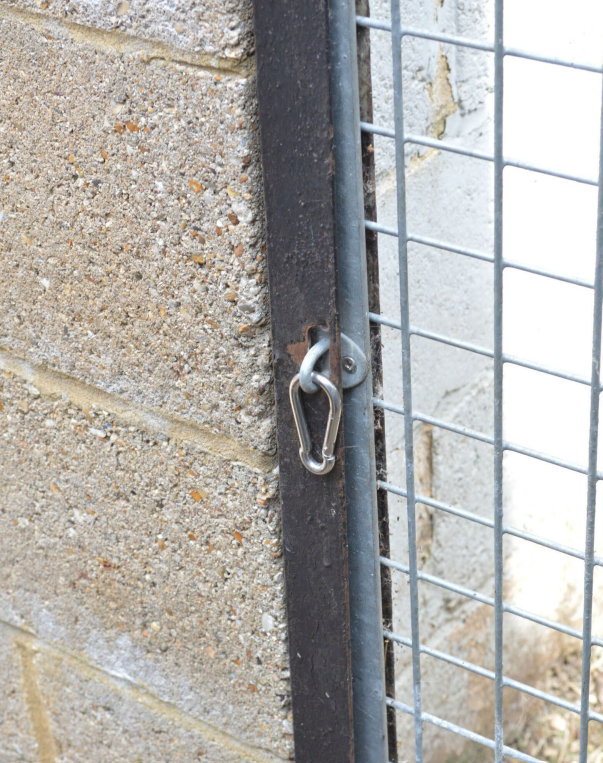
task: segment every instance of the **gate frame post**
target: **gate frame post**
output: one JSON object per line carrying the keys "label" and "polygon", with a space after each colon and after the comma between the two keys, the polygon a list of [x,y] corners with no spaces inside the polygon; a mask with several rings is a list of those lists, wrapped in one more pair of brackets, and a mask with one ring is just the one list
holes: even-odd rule
{"label": "gate frame post", "polygon": [[[330,338],[329,363],[331,380],[341,389],[335,234],[334,157],[331,89],[329,64],[328,0],[254,0],[258,97],[267,226],[268,264],[276,400],[283,543],[296,763],[352,763],[354,759],[349,584],[343,457],[343,430],[339,434],[335,468],[327,475],[317,476],[308,472],[300,462],[298,441],[287,390],[306,351],[314,326],[326,327]],[[323,394],[305,397],[306,412],[311,432],[321,433],[327,413]]]}
{"label": "gate frame post", "polygon": [[[375,445],[376,432],[373,405],[373,371],[380,369],[380,333],[373,337],[377,346],[372,347],[369,322],[369,288],[375,287],[378,274],[376,242],[371,251],[370,276],[366,245],[364,177],[368,162],[363,162],[356,20],[356,3],[351,0],[329,0],[330,10],[331,69],[334,133],[338,301],[342,331],[359,346],[375,366],[360,385],[344,391],[344,421],[347,445],[345,463],[346,506],[348,522],[355,748],[357,759],[363,763],[381,763],[398,758],[394,747],[388,752],[386,697],[385,650],[383,631],[382,597],[387,601],[389,590],[387,583],[382,587]],[[363,82],[366,97],[370,98],[370,80]],[[363,70],[364,77],[371,72]],[[367,177],[369,183],[375,178]]]}

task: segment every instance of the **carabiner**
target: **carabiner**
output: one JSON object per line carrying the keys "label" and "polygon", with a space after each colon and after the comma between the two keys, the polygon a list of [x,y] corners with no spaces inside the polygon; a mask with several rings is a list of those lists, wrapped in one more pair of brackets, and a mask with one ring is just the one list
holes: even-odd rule
{"label": "carabiner", "polygon": [[313,474],[324,475],[331,471],[335,463],[334,451],[342,410],[342,403],[341,396],[337,388],[328,378],[317,372],[311,372],[311,381],[324,391],[329,401],[329,412],[321,451],[322,461],[318,461],[311,456],[312,446],[311,438],[304,413],[300,389],[300,373],[296,374],[290,383],[289,394],[296,427],[300,443],[299,455],[304,467]]}

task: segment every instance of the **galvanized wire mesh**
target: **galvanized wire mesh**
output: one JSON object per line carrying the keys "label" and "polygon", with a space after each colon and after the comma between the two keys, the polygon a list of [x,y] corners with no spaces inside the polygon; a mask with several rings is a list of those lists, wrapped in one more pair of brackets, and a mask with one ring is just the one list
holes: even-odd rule
{"label": "galvanized wire mesh", "polygon": [[[579,750],[575,759],[568,751],[564,760],[577,759],[582,763],[589,759],[589,726],[603,723],[603,715],[590,707],[592,647],[603,647],[603,639],[593,632],[593,609],[594,571],[603,561],[595,552],[595,520],[598,482],[603,476],[598,461],[601,337],[603,298],[603,150],[600,150],[598,177],[571,172],[508,156],[505,151],[505,61],[519,59],[601,75],[600,65],[505,45],[503,0],[494,2],[493,42],[469,39],[461,36],[405,26],[399,0],[392,0],[388,20],[363,14],[356,19],[359,28],[391,36],[393,125],[361,122],[362,132],[394,143],[397,226],[387,225],[376,219],[365,220],[366,229],[397,242],[400,298],[398,315],[368,314],[371,322],[398,332],[401,349],[402,394],[400,400],[374,399],[375,406],[404,419],[404,476],[389,473],[387,480],[378,480],[378,489],[404,499],[406,508],[407,559],[381,558],[382,566],[407,580],[409,627],[407,636],[385,627],[383,636],[398,648],[411,651],[412,701],[405,702],[388,695],[386,702],[390,707],[414,720],[414,749],[398,751],[407,760],[423,761],[427,755],[425,727],[437,727],[490,750],[494,760],[540,761],[544,759],[507,743],[504,692],[512,689],[579,717]],[[483,52],[492,58],[493,132],[490,152],[443,138],[409,133],[405,128],[405,103],[403,43],[407,38]],[[515,168],[573,183],[598,187],[596,255],[591,279],[523,262],[503,245],[505,168]],[[408,222],[407,203],[408,149],[419,146],[488,163],[493,167],[493,244],[491,250],[478,250],[459,241],[447,241],[414,231]],[[503,331],[504,300],[503,293],[504,273],[516,271],[582,289],[592,301],[592,333],[590,344],[590,376],[563,368],[563,359],[556,365],[506,352]],[[409,244],[427,247],[446,256],[468,258],[485,264],[492,272],[492,344],[486,347],[461,337],[433,331],[411,322],[411,290],[409,284]],[[583,463],[510,440],[504,435],[504,371],[512,366],[590,388],[587,459]],[[514,525],[505,515],[504,488],[504,460],[507,454],[515,454],[587,477],[584,546],[576,547]],[[412,356],[416,338],[491,360],[493,376],[493,417],[491,430],[479,431],[470,426],[417,410],[413,403],[414,386]],[[492,511],[484,515],[418,491],[415,476],[416,422],[484,444],[491,449],[493,476]],[[506,601],[505,590],[505,538],[515,538],[579,561],[583,566],[583,610],[581,627],[576,627]],[[417,510],[419,506],[483,527],[489,534],[492,548],[494,595],[456,583],[446,576],[432,575],[422,567],[418,552]],[[581,646],[580,700],[574,701],[505,674],[505,614],[573,638]],[[422,641],[419,587],[430,586],[479,603],[493,610],[493,664],[490,669]],[[487,736],[440,716],[424,706],[422,667],[428,657],[492,682],[492,734]]]}

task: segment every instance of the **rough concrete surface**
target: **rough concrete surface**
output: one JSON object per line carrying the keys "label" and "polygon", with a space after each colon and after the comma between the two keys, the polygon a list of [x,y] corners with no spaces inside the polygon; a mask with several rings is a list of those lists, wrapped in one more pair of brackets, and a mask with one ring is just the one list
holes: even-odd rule
{"label": "rough concrete surface", "polygon": [[250,0],[157,0],[150,2],[144,0],[43,0],[8,0],[8,4],[27,11],[41,13],[72,22],[108,31],[117,30],[139,37],[157,40],[182,48],[238,60],[248,55],[253,47],[252,20],[252,8]]}
{"label": "rough concrete surface", "polygon": [[166,706],[161,714],[145,706],[145,698],[138,698],[132,691],[120,692],[108,681],[90,671],[79,672],[68,660],[62,660],[59,655],[36,654],[40,688],[48,704],[49,725],[55,739],[57,763],[76,763],[93,758],[96,763],[112,763],[119,761],[130,763],[144,763],[148,761],[182,763],[197,761],[212,763],[242,763],[246,761],[277,761],[274,757],[256,750],[247,750],[235,740],[215,740],[200,730],[183,726],[181,719]]}
{"label": "rough concrete surface", "polygon": [[180,443],[120,423],[113,416],[94,407],[83,411],[62,398],[42,396],[34,386],[7,373],[1,377],[0,416],[0,470],[3,475],[0,515],[2,586],[0,605],[2,619],[99,666],[106,673],[126,679],[184,712],[239,738],[243,742],[287,757],[291,747],[287,663],[278,521],[272,495],[275,486],[270,478],[203,452],[190,443]]}
{"label": "rough concrete surface", "polygon": [[0,674],[2,678],[2,685],[0,705],[0,763],[32,763],[38,760],[37,747],[32,731],[22,680],[22,668],[18,653],[13,642],[12,635],[0,627]]}
{"label": "rough concrete surface", "polygon": [[272,399],[261,221],[261,193],[255,141],[255,105],[252,80],[163,61],[144,61],[88,40],[75,39],[69,29],[44,30],[6,17],[0,19],[2,97],[0,104],[0,298],[4,307],[0,328],[0,343],[37,362],[43,362],[140,404],[167,409],[267,452],[273,449]]}

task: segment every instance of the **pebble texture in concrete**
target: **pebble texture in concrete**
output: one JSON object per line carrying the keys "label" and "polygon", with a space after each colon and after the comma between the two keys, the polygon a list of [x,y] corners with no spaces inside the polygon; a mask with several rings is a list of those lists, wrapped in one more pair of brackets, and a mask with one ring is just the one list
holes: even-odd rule
{"label": "pebble texture in concrete", "polygon": [[40,28],[0,15],[0,76],[4,92],[0,104],[0,300],[4,307],[0,331],[0,343],[36,362],[42,362],[143,405],[166,409],[266,452],[273,449],[272,397],[261,225],[261,191],[255,141],[255,105],[252,79],[123,54],[103,40],[83,39],[57,24]]}
{"label": "pebble texture in concrete", "polygon": [[[0,378],[0,470],[3,475],[0,518],[2,582],[0,604],[3,619],[91,662],[107,674],[119,677],[173,705],[181,712],[209,723],[247,744],[286,757],[291,747],[284,613],[282,603],[282,568],[274,487],[269,478],[200,451],[192,444],[181,444],[124,424],[95,407],[83,411],[63,399],[42,396],[35,387],[6,373]],[[56,723],[63,724],[70,712],[97,713],[92,685],[66,691]],[[90,704],[79,710],[81,692]],[[76,719],[68,726],[76,734]]]}
{"label": "pebble texture in concrete", "polygon": [[2,678],[2,692],[0,704],[0,761],[8,763],[15,763],[19,761],[23,763],[32,763],[38,760],[37,747],[32,731],[28,713],[26,699],[22,679],[22,668],[17,648],[10,633],[0,627],[0,674]]}
{"label": "pebble texture in concrete", "polygon": [[92,749],[95,763],[113,763],[118,760],[139,763],[169,761],[173,763],[190,763],[194,761],[217,763],[242,763],[246,761],[260,761],[264,763],[278,760],[271,755],[248,749],[232,740],[217,742],[198,729],[184,727],[178,715],[167,705],[160,714],[145,706],[145,697],[137,697],[135,692],[126,690],[125,694],[91,671],[81,672],[73,669],[73,664],[57,656],[40,653],[36,657],[40,688],[48,704],[50,727],[56,739],[61,763],[78,763],[89,758]]}
{"label": "pebble texture in concrete", "polygon": [[253,47],[252,24],[252,9],[250,0],[172,0],[155,0],[151,3],[144,0],[58,0],[8,0],[8,4],[26,10],[41,13],[103,30],[117,30],[141,37],[157,40],[182,48],[235,59],[247,56]]}

